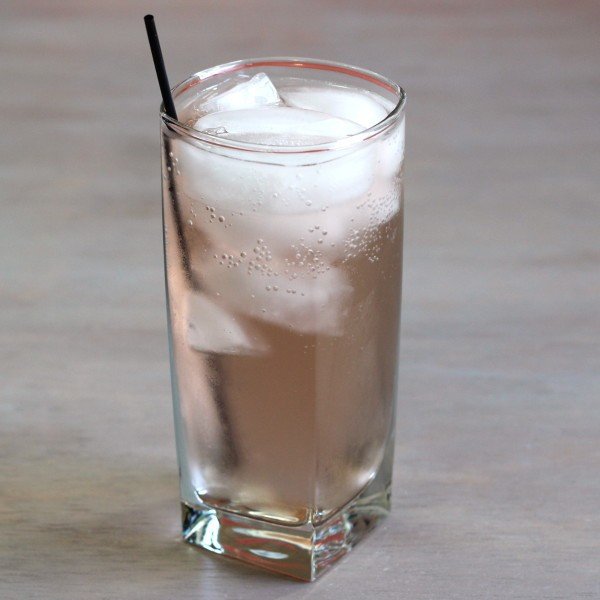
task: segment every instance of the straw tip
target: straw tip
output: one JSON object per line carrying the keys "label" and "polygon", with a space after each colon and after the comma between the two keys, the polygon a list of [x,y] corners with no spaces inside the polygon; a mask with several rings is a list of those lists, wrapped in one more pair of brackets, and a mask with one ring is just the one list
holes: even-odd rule
{"label": "straw tip", "polygon": [[154,20],[154,16],[152,14],[148,14],[144,16],[144,21],[147,23]]}

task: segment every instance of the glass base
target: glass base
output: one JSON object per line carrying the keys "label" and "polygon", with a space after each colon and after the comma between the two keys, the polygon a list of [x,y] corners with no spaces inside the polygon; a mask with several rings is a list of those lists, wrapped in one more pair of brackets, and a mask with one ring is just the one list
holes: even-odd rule
{"label": "glass base", "polygon": [[306,581],[312,581],[344,555],[366,535],[390,510],[390,485],[382,487],[380,483],[373,481],[347,505],[320,525],[284,526],[218,509],[207,505],[199,504],[192,506],[182,502],[183,538],[189,543],[218,554],[228,556],[265,569]]}

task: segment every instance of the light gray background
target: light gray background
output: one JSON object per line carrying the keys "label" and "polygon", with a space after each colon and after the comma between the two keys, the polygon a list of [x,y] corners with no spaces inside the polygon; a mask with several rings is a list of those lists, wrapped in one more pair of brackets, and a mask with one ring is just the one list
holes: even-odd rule
{"label": "light gray background", "polygon": [[[271,1],[3,1],[0,7],[1,214],[0,219],[0,598],[4,599],[335,599],[600,599],[600,205],[600,43],[600,3],[591,1]],[[399,81],[408,91],[407,224],[401,379],[393,517],[327,576],[312,586],[286,580],[201,553],[178,541],[178,486],[171,414],[162,275],[157,107],[160,100],[141,20],[144,12],[155,11],[173,84],[197,69],[244,56],[303,55],[344,61],[375,69]]]}

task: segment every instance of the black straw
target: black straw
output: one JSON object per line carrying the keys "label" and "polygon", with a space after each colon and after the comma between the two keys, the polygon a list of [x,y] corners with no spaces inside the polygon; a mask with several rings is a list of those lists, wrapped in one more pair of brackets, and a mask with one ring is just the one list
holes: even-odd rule
{"label": "black straw", "polygon": [[177,120],[177,116],[175,107],[171,93],[163,57],[153,15],[148,14],[144,18],[145,24],[152,55],[160,89],[166,114],[173,119]]}

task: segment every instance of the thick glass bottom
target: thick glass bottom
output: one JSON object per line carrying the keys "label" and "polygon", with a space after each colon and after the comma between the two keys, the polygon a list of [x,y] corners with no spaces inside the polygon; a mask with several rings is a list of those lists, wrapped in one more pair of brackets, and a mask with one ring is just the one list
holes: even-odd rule
{"label": "thick glass bottom", "polygon": [[214,553],[238,559],[259,567],[306,581],[312,581],[344,555],[366,535],[390,510],[390,485],[383,486],[375,479],[346,506],[319,525],[309,523],[298,526],[285,526],[229,512],[203,504],[191,505],[182,502],[183,538],[189,543]]}

